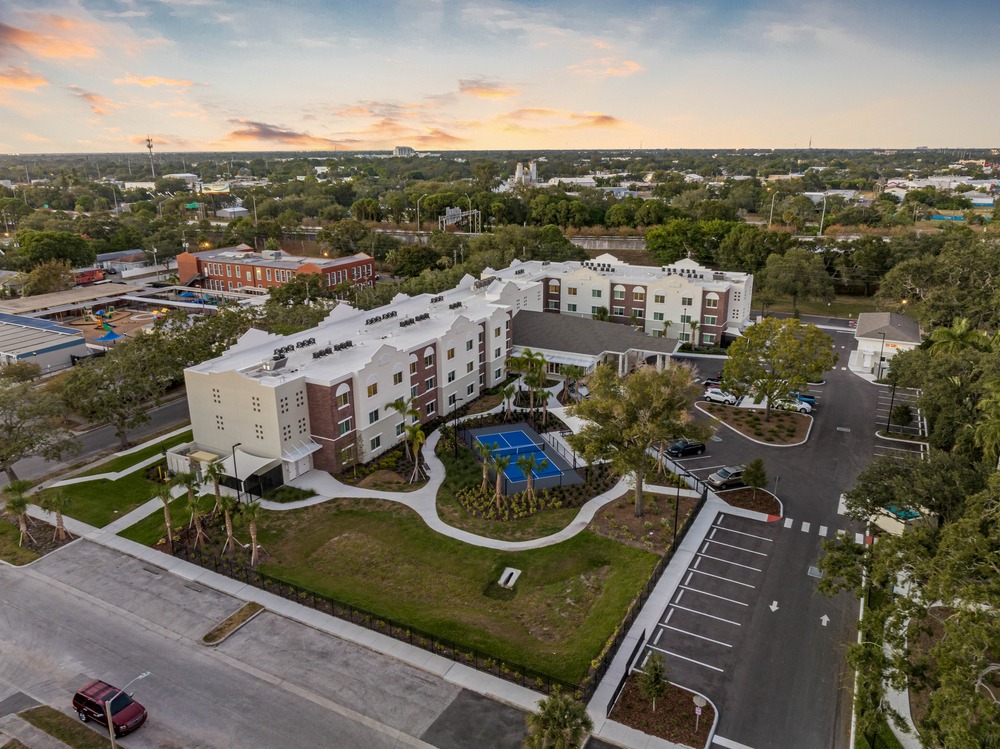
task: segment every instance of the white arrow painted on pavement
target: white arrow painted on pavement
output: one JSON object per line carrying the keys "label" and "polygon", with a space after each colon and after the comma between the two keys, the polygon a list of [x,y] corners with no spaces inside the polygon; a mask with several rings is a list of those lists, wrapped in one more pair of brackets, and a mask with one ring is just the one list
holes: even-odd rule
{"label": "white arrow painted on pavement", "polygon": [[827,626],[830,619],[827,615],[824,614],[820,619],[821,619],[822,626],[826,627]]}
{"label": "white arrow painted on pavement", "polygon": [[776,612],[778,609],[778,603],[775,599],[769,607],[772,612]]}

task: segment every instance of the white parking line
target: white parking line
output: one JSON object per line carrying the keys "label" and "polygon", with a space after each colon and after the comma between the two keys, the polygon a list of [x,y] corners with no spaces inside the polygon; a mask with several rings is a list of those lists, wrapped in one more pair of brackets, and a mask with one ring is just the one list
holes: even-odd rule
{"label": "white parking line", "polygon": [[663,631],[662,629],[658,629],[656,634],[653,640],[653,645],[657,645],[661,636]]}
{"label": "white parking line", "polygon": [[855,543],[861,545],[863,545],[865,540],[864,535],[861,533],[855,533]]}
{"label": "white parking line", "polygon": [[718,616],[681,606],[675,606],[675,608],[710,618],[737,626],[742,626],[741,623],[729,620]]}
{"label": "white parking line", "polygon": [[698,556],[699,556],[729,564],[739,567],[755,571],[761,572],[762,569],[734,562],[723,558],[717,557],[707,554],[699,553]]}
{"label": "white parking line", "polygon": [[804,532],[808,533],[810,529],[811,525],[809,522],[802,521],[801,531]]}
{"label": "white parking line", "polygon": [[692,565],[692,569],[697,569],[700,559],[696,558],[694,561],[694,563]]}
{"label": "white parking line", "polygon": [[702,594],[708,596],[747,607],[750,604],[729,598],[723,596],[698,589],[684,586],[680,586],[691,592]]}
{"label": "white parking line", "polygon": [[733,646],[730,644],[701,635],[668,625],[659,625],[663,629],[668,629],[703,640],[726,647],[732,648]]}
{"label": "white parking line", "polygon": [[725,749],[753,749],[753,747],[716,735],[713,738],[713,744],[717,744]]}
{"label": "white parking line", "polygon": [[731,548],[766,557],[768,555],[765,553],[756,551],[739,546],[718,541],[710,540],[710,544],[711,543]]}
{"label": "white parking line", "polygon": [[783,527],[787,529],[791,527],[794,521],[790,518],[786,518],[784,522]]}
{"label": "white parking line", "polygon": [[687,578],[684,583],[687,586],[690,582],[693,572],[689,571]]}
{"label": "white parking line", "polygon": [[822,526],[822,524],[819,528],[818,532],[819,536],[823,537],[827,537],[828,530],[827,526]]}
{"label": "white parking line", "polygon": [[699,574],[711,577],[742,586],[750,588],[755,589],[755,586],[751,584],[741,582],[710,573],[705,572],[698,570],[693,570],[691,571],[696,572]]}
{"label": "white parking line", "polygon": [[673,609],[669,609],[667,613],[663,623],[665,624],[669,623],[673,613]]}
{"label": "white parking line", "polygon": [[773,539],[772,539],[759,535],[732,529],[721,526],[713,526],[715,528],[737,534],[750,537],[769,542],[773,542]]}
{"label": "white parking line", "polygon": [[682,588],[678,593],[675,598],[675,602],[680,602],[681,599],[683,595],[684,591]]}
{"label": "white parking line", "polygon": [[716,667],[672,652],[661,648],[650,646],[650,648],[657,651],[695,664],[700,665],[718,672],[722,673],[724,672],[722,668]]}

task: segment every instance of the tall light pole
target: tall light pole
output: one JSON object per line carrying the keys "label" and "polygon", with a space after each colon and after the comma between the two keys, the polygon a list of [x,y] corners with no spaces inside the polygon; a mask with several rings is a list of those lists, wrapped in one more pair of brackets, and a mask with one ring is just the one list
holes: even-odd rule
{"label": "tall light pole", "polygon": [[879,334],[882,338],[878,363],[878,371],[877,380],[880,380],[882,376],[882,366],[885,342],[885,332]]}
{"label": "tall light pole", "polygon": [[686,307],[682,307],[682,315],[681,317],[682,327],[681,341],[682,345],[685,341],[686,329],[687,316]]}
{"label": "tall light pole", "polygon": [[417,200],[416,207],[417,228],[418,242],[419,240],[419,235],[421,230],[420,211],[420,203],[422,199],[428,196],[428,194],[424,194]]}
{"label": "tall light pole", "polygon": [[116,692],[112,697],[105,702],[105,713],[109,734],[110,741],[112,749],[117,749],[116,739],[114,730],[112,706],[113,700],[123,693],[131,684],[150,675],[150,671],[144,671],[134,678],[123,687]]}
{"label": "tall light pole", "polygon": [[823,233],[823,229],[827,204],[827,197],[824,193],[823,198],[823,207],[821,215],[821,223],[820,221],[818,236],[822,237]]}
{"label": "tall light pole", "polygon": [[453,410],[453,425],[454,447],[454,457],[457,461],[458,451],[458,430],[457,411],[460,403],[464,403],[464,399],[456,398],[455,404]]}
{"label": "tall light pole", "polygon": [[154,245],[152,248],[152,252],[154,259],[154,267],[156,275],[156,281],[159,281],[159,270],[157,260],[157,250]]}
{"label": "tall light pole", "polygon": [[768,225],[767,225],[769,229],[773,221],[773,217],[775,202],[775,200],[778,194],[777,190],[772,197]]}
{"label": "tall light pole", "polygon": [[238,503],[242,501],[241,496],[240,481],[238,475],[236,457],[236,453],[235,451],[237,447],[241,446],[242,443],[236,443],[232,446],[233,466],[233,472],[236,483],[237,495],[237,501]]}

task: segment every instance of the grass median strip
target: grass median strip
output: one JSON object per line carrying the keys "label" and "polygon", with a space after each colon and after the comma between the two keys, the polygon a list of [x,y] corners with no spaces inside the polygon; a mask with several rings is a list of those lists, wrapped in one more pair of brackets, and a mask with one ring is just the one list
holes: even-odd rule
{"label": "grass median strip", "polygon": [[19,713],[19,717],[74,749],[108,749],[110,742],[108,738],[102,736],[76,719],[70,717],[49,706],[40,706]]}
{"label": "grass median strip", "polygon": [[205,635],[201,640],[206,644],[217,644],[223,640],[265,608],[258,603],[254,602],[248,602]]}

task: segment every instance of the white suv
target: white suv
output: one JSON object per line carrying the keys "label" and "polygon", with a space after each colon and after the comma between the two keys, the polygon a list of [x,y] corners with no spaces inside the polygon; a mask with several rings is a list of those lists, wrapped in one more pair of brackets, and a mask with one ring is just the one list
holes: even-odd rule
{"label": "white suv", "polygon": [[812,407],[810,404],[803,401],[784,399],[775,399],[772,404],[773,408],[781,410],[786,410],[795,411],[799,413],[806,414],[811,413]]}
{"label": "white suv", "polygon": [[723,403],[727,405],[736,405],[738,397],[719,388],[709,388],[704,391],[703,399],[710,402],[714,402]]}

